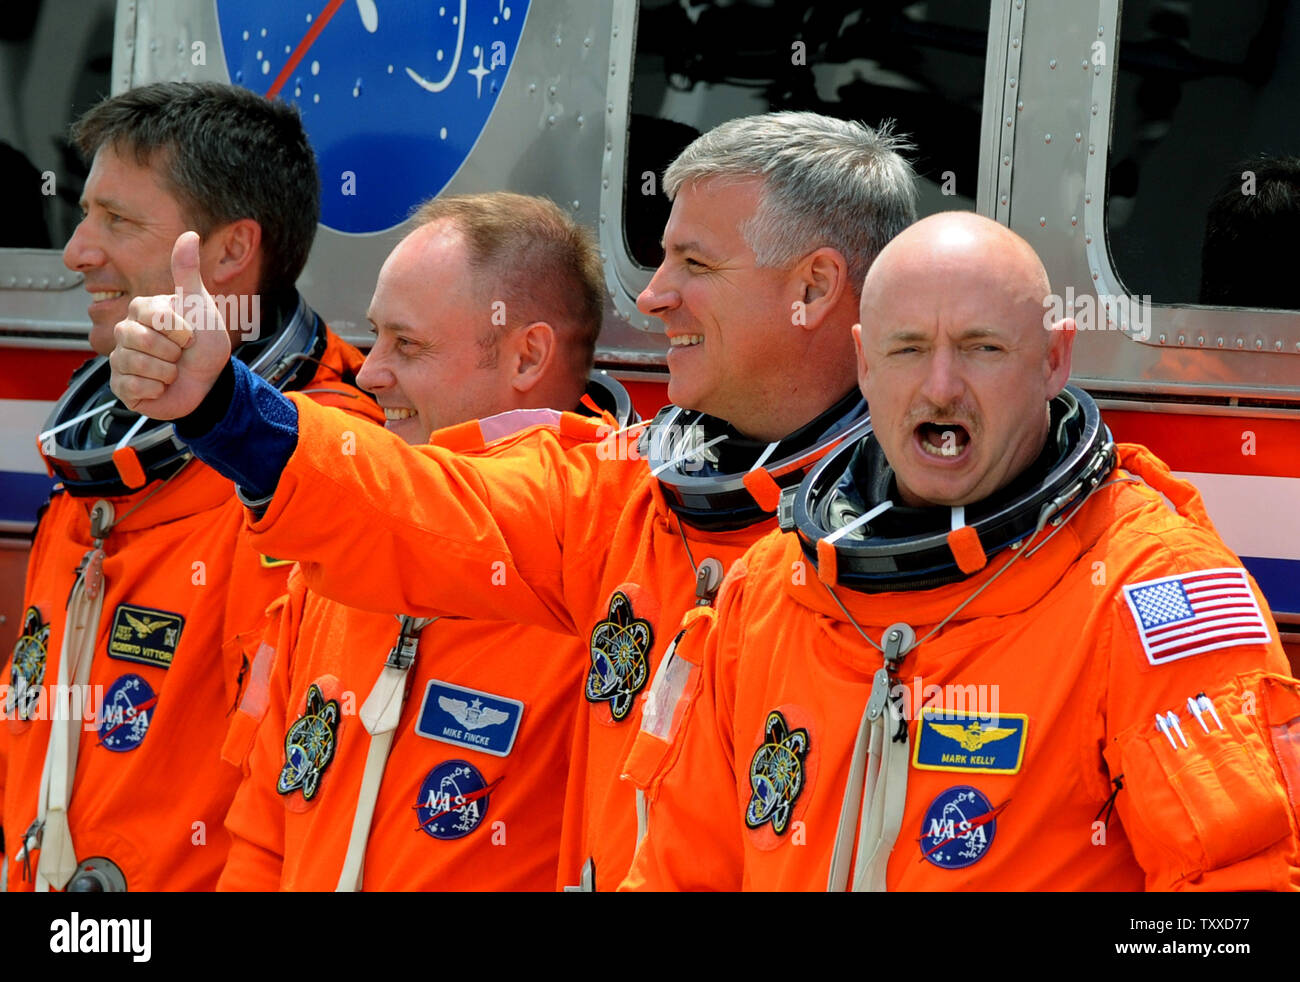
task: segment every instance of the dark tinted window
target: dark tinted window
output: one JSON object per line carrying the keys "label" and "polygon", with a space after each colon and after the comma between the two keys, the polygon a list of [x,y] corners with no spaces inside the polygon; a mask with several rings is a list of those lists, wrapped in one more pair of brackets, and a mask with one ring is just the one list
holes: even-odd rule
{"label": "dark tinted window", "polygon": [[1129,292],[1149,295],[1157,302],[1295,309],[1300,306],[1293,287],[1296,243],[1300,238],[1300,78],[1300,3],[1283,0],[1220,0],[1192,2],[1165,0],[1124,0],[1119,41],[1119,68],[1110,157],[1107,218],[1111,256]]}
{"label": "dark tinted window", "polygon": [[0,222],[0,247],[62,249],[80,218],[79,200],[87,170],[68,141],[68,126],[84,111],[109,94],[115,0],[95,0],[78,5],[75,18],[68,18],[68,5],[29,0],[6,0],[0,16],[0,183],[7,193],[5,221]]}
{"label": "dark tinted window", "polygon": [[918,149],[910,155],[922,178],[921,213],[974,206],[990,3],[967,0],[862,3],[836,0],[795,3],[784,0],[688,3],[677,0],[641,0],[638,19],[625,184],[625,228],[629,254],[642,266],[654,268],[663,257],[659,242],[671,206],[661,193],[645,194],[644,172],[655,173],[654,191],[665,167],[697,135],[730,118],[780,109],[803,109],[874,124],[895,118],[898,132],[908,134]]}

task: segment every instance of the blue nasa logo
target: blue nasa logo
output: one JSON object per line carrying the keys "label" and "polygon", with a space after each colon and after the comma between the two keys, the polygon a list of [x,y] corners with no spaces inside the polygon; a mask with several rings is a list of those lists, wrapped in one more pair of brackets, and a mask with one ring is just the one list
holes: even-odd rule
{"label": "blue nasa logo", "polygon": [[323,5],[321,0],[217,0],[217,12],[223,51],[231,82],[297,105],[318,160],[322,184],[322,223],[347,233],[378,232],[401,223],[414,205],[441,192],[464,163],[484,129],[513,62],[531,0],[455,0],[397,4],[363,0]]}
{"label": "blue nasa logo", "polygon": [[952,870],[970,866],[986,854],[993,841],[996,831],[996,817],[1006,803],[994,808],[985,795],[973,787],[959,786],[944,791],[935,798],[924,817],[920,845],[923,857],[935,866]]}
{"label": "blue nasa logo", "polygon": [[438,765],[427,776],[421,786],[416,806],[418,828],[435,839],[452,840],[464,837],[480,826],[486,816],[490,801],[490,794],[500,782],[500,777],[489,784],[477,768],[464,760],[451,760]]}
{"label": "blue nasa logo", "polygon": [[100,716],[99,735],[99,745],[115,752],[126,752],[136,749],[146,736],[157,701],[157,697],[146,680],[136,674],[128,674],[120,677],[111,684],[105,694]]}

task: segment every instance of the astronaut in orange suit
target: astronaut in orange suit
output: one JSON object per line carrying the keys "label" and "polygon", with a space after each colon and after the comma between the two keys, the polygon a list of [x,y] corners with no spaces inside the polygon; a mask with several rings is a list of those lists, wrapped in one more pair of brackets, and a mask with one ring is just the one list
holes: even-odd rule
{"label": "astronaut in orange suit", "polygon": [[[0,776],[9,890],[194,890],[214,887],[230,841],[221,825],[240,776],[218,753],[265,624],[265,608],[284,588],[288,568],[250,545],[232,482],[194,459],[172,431],[126,409],[108,391],[109,365],[101,356],[78,371],[38,440],[42,454],[59,482],[38,524],[28,569],[21,634],[6,668],[0,742]],[[173,289],[174,267],[222,298],[239,344],[236,356],[269,383],[347,410],[349,425],[382,419],[375,404],[352,384],[362,356],[332,333],[293,288],[316,233],[319,190],[314,158],[295,111],[235,86],[160,84],[129,91],[95,106],[78,123],[73,137],[91,164],[82,204],[85,216],[64,250],[64,263],[86,278],[93,349],[105,357],[113,350],[113,331],[134,296]],[[230,153],[242,160],[283,160],[282,169],[253,165],[231,180]],[[171,262],[175,239],[188,228],[202,235]]]}
{"label": "astronaut in orange suit", "polygon": [[[555,885],[576,692],[584,675],[585,646],[572,637],[506,622],[399,617],[344,606],[309,591],[301,572],[294,571],[233,726],[226,754],[249,767],[226,822],[234,841],[219,890],[553,890]],[[377,339],[357,380],[380,400],[389,430],[413,444],[430,442],[467,456],[542,424],[564,445],[593,440],[630,422],[631,401],[619,384],[602,373],[588,376],[602,315],[603,282],[593,237],[550,201],[506,192],[434,199],[414,214],[415,228],[384,262],[368,315]],[[577,407],[564,415],[547,406]]]}
{"label": "astronaut in orange suit", "polygon": [[[641,701],[675,642],[701,620],[727,565],[773,525],[777,496],[825,452],[866,428],[866,407],[854,384],[850,335],[861,281],[880,247],[915,217],[914,176],[889,132],[806,113],[773,113],[726,122],[693,142],[665,172],[664,186],[674,203],[663,237],[666,257],[637,302],[644,313],[664,321],[671,405],[645,427],[570,448],[544,429],[490,453],[466,457],[438,447],[408,447],[384,433],[357,433],[356,455],[337,454],[341,419],[296,399],[285,401],[297,415],[292,434],[278,433],[252,383],[235,399],[223,390],[240,366],[227,366],[216,333],[167,349],[146,325],[118,338],[115,390],[147,414],[216,420],[189,444],[203,459],[238,476],[250,497],[264,501],[251,527],[264,550],[300,560],[310,588],[344,603],[394,614],[510,620],[578,636],[587,647],[574,697],[579,705],[557,885],[613,890],[629,867],[637,834],[636,792],[619,776],[640,721]],[[367,568],[402,570],[399,580],[356,575],[354,555],[367,556]],[[261,484],[247,479],[254,460],[276,463]]]}
{"label": "astronaut in orange suit", "polygon": [[668,742],[657,767],[635,773],[648,799],[648,830],[623,888],[660,890],[1293,890],[1300,886],[1296,830],[1300,684],[1291,679],[1269,611],[1255,583],[1215,533],[1197,492],[1140,445],[1115,445],[1087,393],[1067,386],[1075,325],[1043,320],[1048,277],[1027,242],[987,218],[948,212],[919,222],[885,248],[866,280],[856,334],[860,385],[873,408],[873,434],[830,454],[782,503],[782,526],[732,567],[711,626],[678,649],[686,681],[644,718],[641,743]]}

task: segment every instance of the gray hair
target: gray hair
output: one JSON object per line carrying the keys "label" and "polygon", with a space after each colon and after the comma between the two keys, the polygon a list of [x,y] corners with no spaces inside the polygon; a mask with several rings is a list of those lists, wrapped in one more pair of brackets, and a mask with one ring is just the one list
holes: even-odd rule
{"label": "gray hair", "polygon": [[785,267],[818,247],[831,246],[847,260],[853,293],[859,295],[870,265],[887,242],[916,219],[915,172],[900,152],[914,149],[907,139],[893,134],[891,120],[876,128],[809,112],[783,111],[729,120],[697,138],[667,167],[662,183],[670,202],[687,182],[763,178],[762,200],[755,214],[741,225],[740,231],[761,266]]}

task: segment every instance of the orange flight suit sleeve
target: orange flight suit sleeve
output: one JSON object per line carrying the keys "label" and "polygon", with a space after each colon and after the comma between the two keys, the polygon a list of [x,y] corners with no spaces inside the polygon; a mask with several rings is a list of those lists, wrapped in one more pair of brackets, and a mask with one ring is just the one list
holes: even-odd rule
{"label": "orange flight suit sleeve", "polygon": [[[13,712],[9,702],[13,652],[11,649],[0,664],[0,692],[4,693],[0,701],[0,709],[3,713],[0,723],[0,819],[5,813],[5,795],[9,755],[10,732],[8,720]],[[33,583],[35,571],[40,568],[44,538],[37,534],[40,526],[40,517],[33,532],[32,542],[25,574],[24,599],[32,597],[34,592]],[[7,864],[7,857],[15,854],[19,848],[24,829],[6,829],[0,829],[3,834],[3,840],[0,844],[0,862]],[[51,611],[42,611],[43,618],[48,622],[51,616]],[[25,609],[19,612],[19,618],[25,617]],[[40,515],[44,515],[46,510],[43,506]]]}
{"label": "orange flight suit sleeve", "polygon": [[591,494],[598,482],[627,477],[617,462],[600,462],[595,444],[566,448],[559,433],[536,427],[495,443],[488,452],[459,452],[436,446],[410,446],[383,429],[359,426],[342,414],[292,394],[299,413],[299,441],[264,516],[251,525],[260,551],[301,561],[309,588],[342,604],[378,612],[424,616],[454,615],[519,623],[571,634],[576,631],[569,609],[590,609],[596,598],[571,594],[570,581],[589,591],[607,556],[610,530],[626,497],[626,480],[616,494]]}
{"label": "orange flight suit sleeve", "polygon": [[240,711],[255,718],[256,729],[251,750],[228,742],[226,754],[238,756],[242,750],[248,757],[242,764],[243,778],[225,820],[231,836],[231,849],[217,886],[217,891],[276,891],[280,888],[284,854],[285,809],[282,798],[275,792],[276,776],[281,767],[289,687],[289,673],[306,597],[306,584],[297,567],[289,577],[288,592],[273,605],[263,645],[270,649],[270,668],[264,691],[253,687],[245,695]]}
{"label": "orange flight suit sleeve", "polygon": [[742,889],[744,868],[742,804],[737,791],[733,731],[737,667],[741,640],[733,630],[725,633],[717,628],[740,616],[745,572],[743,561],[735,562],[719,594],[718,615],[705,629],[688,633],[679,649],[700,645],[701,649],[682,652],[691,659],[703,658],[698,693],[693,696],[660,771],[647,791],[647,832],[637,849],[632,866],[619,889],[630,891],[737,891]]}
{"label": "orange flight suit sleeve", "polygon": [[[1297,807],[1300,781],[1300,684],[1290,678],[1287,659],[1275,635],[1270,643],[1234,644],[1163,664],[1151,665],[1120,589],[1097,641],[1110,652],[1109,675],[1101,708],[1105,721],[1105,757],[1112,781],[1120,782],[1114,803],[1134,853],[1145,872],[1147,890],[1271,891],[1300,889]],[[1138,564],[1124,571],[1125,583],[1139,583],[1169,576],[1237,566],[1237,562],[1208,531],[1182,531],[1177,536],[1154,532]],[[1203,711],[1204,727],[1195,723],[1187,703],[1204,693],[1219,719]],[[1173,712],[1188,721],[1168,735],[1156,726],[1156,716]],[[1273,623],[1266,601],[1252,578],[1249,584],[1268,623]]]}

